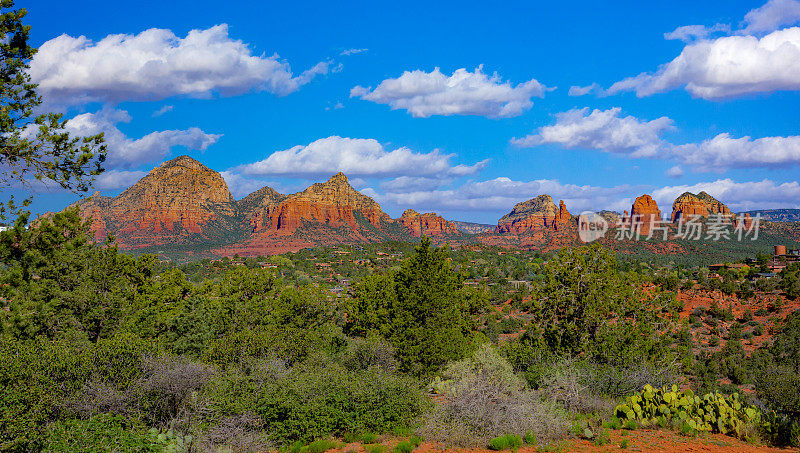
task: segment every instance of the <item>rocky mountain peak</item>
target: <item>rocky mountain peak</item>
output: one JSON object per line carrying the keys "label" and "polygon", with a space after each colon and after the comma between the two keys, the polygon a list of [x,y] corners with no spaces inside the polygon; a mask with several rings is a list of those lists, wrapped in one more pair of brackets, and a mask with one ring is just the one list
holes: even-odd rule
{"label": "rocky mountain peak", "polygon": [[698,194],[693,194],[689,192],[685,192],[676,198],[674,202],[670,221],[677,222],[680,218],[690,216],[699,216],[706,217],[712,214],[732,215],[731,211],[726,205],[704,191],[702,191]]}
{"label": "rocky mountain peak", "polygon": [[550,195],[544,194],[529,200],[516,204],[510,213],[502,217],[498,222],[497,232],[502,233],[508,232],[519,234],[529,231],[536,230],[556,230],[560,229],[562,225],[570,221],[572,217],[568,211],[565,204],[562,199],[557,206]]}
{"label": "rocky mountain peak", "polygon": [[269,186],[266,186],[248,195],[239,201],[240,206],[244,209],[252,209],[258,207],[267,207],[275,205],[284,200],[287,196],[278,192]]}
{"label": "rocky mountain peak", "polygon": [[537,214],[548,216],[555,216],[555,214],[559,212],[559,208],[555,204],[551,196],[546,194],[542,194],[532,199],[522,202],[516,204],[508,215],[507,214],[500,219],[500,222],[522,218]]}
{"label": "rocky mountain peak", "polygon": [[288,199],[294,200],[300,202],[313,202],[330,205],[339,206],[347,206],[357,210],[368,209],[380,209],[379,205],[371,198],[355,190],[349,183],[347,177],[343,173],[339,172],[323,183],[316,183],[305,190],[296,194],[289,196]]}

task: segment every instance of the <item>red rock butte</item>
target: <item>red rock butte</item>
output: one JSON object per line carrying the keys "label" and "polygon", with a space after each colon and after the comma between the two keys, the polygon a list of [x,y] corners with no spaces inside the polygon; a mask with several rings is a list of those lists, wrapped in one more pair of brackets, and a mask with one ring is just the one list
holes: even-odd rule
{"label": "red rock butte", "polygon": [[458,235],[458,230],[455,224],[434,213],[426,213],[422,214],[418,213],[412,209],[407,209],[397,221],[411,231],[413,236],[418,237],[424,236],[451,235]]}
{"label": "red rock butte", "polygon": [[724,204],[707,193],[703,191],[698,194],[693,194],[689,192],[684,193],[675,199],[672,208],[672,213],[670,219],[673,222],[677,222],[682,218],[687,219],[696,216],[707,217],[713,214],[719,214],[731,216],[732,214],[729,208]]}
{"label": "red rock butte", "polygon": [[645,235],[649,235],[654,224],[661,220],[661,212],[655,200],[647,193],[636,198],[633,204],[632,204],[630,216],[632,221],[639,222],[640,228],[640,234]]}
{"label": "red rock butte", "polygon": [[557,207],[551,196],[544,194],[530,200],[516,204],[510,213],[502,217],[499,221],[496,231],[502,233],[522,234],[527,232],[548,230],[557,231],[563,229],[565,225],[572,221],[572,216],[567,210],[565,204],[562,199]]}

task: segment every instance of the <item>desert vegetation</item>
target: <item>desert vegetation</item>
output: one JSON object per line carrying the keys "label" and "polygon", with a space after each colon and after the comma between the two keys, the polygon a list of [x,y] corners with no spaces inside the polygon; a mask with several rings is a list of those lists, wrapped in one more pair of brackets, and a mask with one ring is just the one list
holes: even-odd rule
{"label": "desert vegetation", "polygon": [[[433,247],[426,239],[397,266],[357,279],[344,295],[333,293],[324,286],[283,280],[277,270],[231,264],[212,277],[194,281],[178,268],[162,266],[149,254],[136,258],[120,253],[111,242],[94,244],[74,210],[28,225],[24,214],[10,230],[0,233],[2,311],[0,443],[5,451],[118,449],[153,451],[258,451],[284,449],[318,450],[366,436],[365,446],[384,435],[408,438],[398,451],[414,447],[409,436],[443,445],[515,449],[518,441],[546,445],[572,435],[598,440],[604,430],[625,427],[665,427],[692,435],[717,431],[756,442],[796,444],[800,317],[794,312],[772,326],[771,340],[749,352],[742,347],[743,329],[758,316],[744,313],[740,322],[726,308],[714,307],[690,319],[679,316],[683,308],[669,284],[653,285],[653,276],[619,264],[613,253],[600,246],[565,249],[530,267],[531,286],[497,301],[484,286],[464,285],[465,273],[456,270],[458,251]],[[721,348],[696,345],[688,330],[698,319],[731,323]],[[509,334],[494,335],[487,330],[498,314],[517,321],[501,323]]]}

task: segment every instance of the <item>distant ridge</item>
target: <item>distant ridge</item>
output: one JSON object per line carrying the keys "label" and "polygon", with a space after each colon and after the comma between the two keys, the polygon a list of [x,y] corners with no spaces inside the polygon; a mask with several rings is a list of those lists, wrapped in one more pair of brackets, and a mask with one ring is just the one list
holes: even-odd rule
{"label": "distant ridge", "polygon": [[759,215],[763,220],[779,222],[796,222],[800,221],[800,209],[770,209],[766,210],[754,210],[745,212],[742,214],[749,214],[753,217]]}
{"label": "distant ridge", "polygon": [[486,224],[470,222],[462,221],[451,221],[456,227],[460,231],[464,233],[471,234],[478,234],[486,232],[493,232],[497,225],[490,224]]}
{"label": "distant ridge", "polygon": [[295,194],[284,195],[266,186],[238,200],[234,199],[221,175],[188,156],[181,156],[163,163],[116,197],[106,197],[97,193],[74,204],[83,218],[92,220],[92,231],[96,240],[101,241],[112,233],[122,250],[146,250],[176,248],[196,252],[226,255],[256,255],[280,253],[321,245],[354,244],[398,240],[412,240],[424,234],[439,242],[462,235],[453,224],[434,213],[419,214],[410,210],[400,219],[395,220],[385,213],[376,201],[354,189],[349,183],[347,176],[340,172]]}
{"label": "distant ridge", "polygon": [[[97,194],[74,203],[84,220],[91,220],[95,240],[102,241],[112,234],[120,249],[146,253],[161,253],[174,257],[271,255],[320,246],[353,245],[391,241],[416,241],[424,235],[438,245],[448,243],[454,247],[475,247],[490,246],[547,252],[582,244],[579,239],[577,217],[570,214],[564,201],[556,204],[550,195],[543,194],[519,203],[495,225],[450,221],[435,213],[419,213],[409,208],[397,219],[390,218],[375,200],[353,188],[346,175],[340,172],[297,193],[282,194],[269,187],[263,187],[239,200],[234,199],[221,175],[188,156],[181,156],[163,163],[115,198]],[[800,245],[800,209],[750,210],[749,215],[760,214],[768,222],[758,243],[747,242],[747,248],[731,245],[728,250],[685,241],[647,241],[621,240],[611,234],[598,241],[620,253],[635,256],[644,253],[677,257],[685,254],[688,262],[703,254],[717,261],[734,257],[746,250],[768,250],[773,244]],[[672,217],[731,212],[723,203],[703,192],[699,194],[683,193],[673,203]],[[649,195],[641,195],[631,207],[632,215],[660,216],[660,209]],[[605,211],[600,213],[611,224],[624,224],[631,214]]]}

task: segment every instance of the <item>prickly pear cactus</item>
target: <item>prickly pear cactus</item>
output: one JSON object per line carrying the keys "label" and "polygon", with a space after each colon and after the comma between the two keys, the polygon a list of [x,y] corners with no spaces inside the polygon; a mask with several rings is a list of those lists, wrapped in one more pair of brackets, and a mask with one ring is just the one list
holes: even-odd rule
{"label": "prickly pear cactus", "polygon": [[737,393],[727,397],[717,393],[711,393],[701,396],[695,395],[691,390],[679,391],[676,385],[658,390],[647,384],[642,391],[628,397],[624,403],[616,407],[615,412],[617,417],[622,420],[633,420],[644,426],[655,424],[662,419],[676,420],[693,432],[716,432],[743,437],[747,426],[763,426],[761,414],[758,410],[742,403]]}

